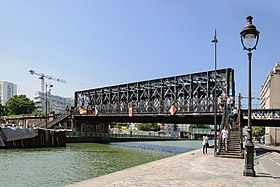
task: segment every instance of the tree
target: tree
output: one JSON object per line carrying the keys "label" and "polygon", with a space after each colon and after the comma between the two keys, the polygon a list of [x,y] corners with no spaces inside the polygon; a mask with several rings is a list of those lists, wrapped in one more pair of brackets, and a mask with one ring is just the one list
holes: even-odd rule
{"label": "tree", "polygon": [[156,123],[138,123],[140,124],[136,124],[136,125],[139,130],[146,131],[158,131],[160,130],[160,126]]}
{"label": "tree", "polygon": [[121,128],[126,127],[129,125],[125,123],[120,123],[116,122],[115,124],[114,122],[114,126],[113,124],[114,128],[123,129]]}
{"label": "tree", "polygon": [[41,117],[45,117],[46,116],[45,112],[36,110],[32,112],[33,117],[34,116]]}
{"label": "tree", "polygon": [[6,107],[4,107],[6,106],[1,104],[1,99],[0,101],[0,119],[2,115],[3,116],[7,115],[7,111],[8,111]]}
{"label": "tree", "polygon": [[257,127],[253,127],[253,130],[252,135],[256,137],[259,137],[264,135],[265,133],[265,127],[261,126],[255,126]]}
{"label": "tree", "polygon": [[1,99],[0,102],[0,117],[4,111],[3,107],[1,103]]}
{"label": "tree", "polygon": [[21,114],[30,114],[34,111],[36,110],[35,103],[24,95],[20,95],[18,96],[16,95],[8,100],[5,105],[4,105],[7,110],[7,112],[9,115],[14,114],[16,115]]}
{"label": "tree", "polygon": [[203,125],[199,124],[191,124],[189,127],[189,131],[192,131],[193,128],[203,128],[210,129],[210,126],[209,125],[201,124]]}
{"label": "tree", "polygon": [[[0,103],[0,117],[5,115],[5,114],[4,106],[2,106],[2,104]],[[1,101],[0,101],[1,102]]]}

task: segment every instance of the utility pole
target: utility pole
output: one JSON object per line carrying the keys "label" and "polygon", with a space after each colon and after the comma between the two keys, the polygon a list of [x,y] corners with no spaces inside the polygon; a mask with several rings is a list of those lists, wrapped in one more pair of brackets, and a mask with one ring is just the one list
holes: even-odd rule
{"label": "utility pole", "polygon": [[216,30],[215,28],[215,33],[214,38],[211,42],[215,43],[214,44],[214,61],[215,77],[214,94],[214,113],[215,111],[214,118],[214,154],[216,157],[217,153],[217,95],[216,91],[217,87],[217,45],[218,41],[216,35]]}

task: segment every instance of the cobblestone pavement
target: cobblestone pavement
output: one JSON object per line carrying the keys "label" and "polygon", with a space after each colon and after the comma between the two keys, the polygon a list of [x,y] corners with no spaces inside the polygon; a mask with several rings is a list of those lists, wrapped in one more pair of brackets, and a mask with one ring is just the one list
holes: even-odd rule
{"label": "cobblestone pavement", "polygon": [[257,177],[244,177],[243,175],[244,159],[236,159],[216,157],[213,156],[213,150],[210,149],[208,154],[202,154],[202,150],[197,150],[177,155],[167,158],[149,163],[102,176],[70,185],[68,187],[96,187],[100,186],[109,187],[168,187],[180,187],[189,186],[193,187],[212,186],[227,186],[231,187],[238,186],[245,186],[278,187],[280,186],[280,178],[274,177],[268,173],[261,161],[255,168]]}

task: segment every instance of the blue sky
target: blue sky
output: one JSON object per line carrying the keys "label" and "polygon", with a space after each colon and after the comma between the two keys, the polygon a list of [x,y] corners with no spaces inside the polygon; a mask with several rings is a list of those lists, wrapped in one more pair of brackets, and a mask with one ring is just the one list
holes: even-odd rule
{"label": "blue sky", "polygon": [[261,86],[269,72],[280,59],[279,47],[280,39],[280,28],[279,24],[280,16],[280,1],[276,0],[265,1],[261,0],[234,0],[230,1],[220,0],[85,0],[50,0],[46,1],[28,0],[20,0],[6,1],[0,0],[0,80],[12,82],[18,85],[18,94],[26,94],[29,98],[33,98],[35,92],[40,90],[40,81],[37,76],[28,74],[30,69],[66,80],[67,84],[54,81],[48,81],[54,85],[53,94],[64,96],[73,96],[75,91],[84,89],[100,87],[177,75],[206,71],[214,69],[214,47],[212,41],[215,29],[217,29],[218,44],[217,49],[217,68],[231,68],[235,69],[236,93],[247,95],[248,66],[247,52],[243,51],[240,41],[240,32],[246,23],[246,18],[249,14],[254,17],[253,22],[260,32],[260,40],[256,51],[253,51],[252,68],[252,95],[258,97]]}

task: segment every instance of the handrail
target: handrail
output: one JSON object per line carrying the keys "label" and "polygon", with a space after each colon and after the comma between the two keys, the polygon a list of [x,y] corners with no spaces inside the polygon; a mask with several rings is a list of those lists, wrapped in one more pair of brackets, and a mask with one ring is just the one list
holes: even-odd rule
{"label": "handrail", "polygon": [[244,152],[243,151],[243,129],[241,123],[241,115],[240,117],[241,113],[239,109],[238,113],[238,117],[239,131],[239,137],[240,143],[239,141],[240,145],[240,153]]}
{"label": "handrail", "polygon": [[241,110],[241,95],[239,92],[238,107],[238,119],[239,129],[239,133],[240,153],[244,152],[243,151],[243,130],[241,122],[241,118],[243,118],[241,115],[243,114]]}
{"label": "handrail", "polygon": [[169,139],[177,139],[177,137],[173,136],[155,136],[139,134],[117,134],[102,132],[66,132],[66,136],[71,137],[102,137],[119,138],[152,138]]}
{"label": "handrail", "polygon": [[[54,125],[63,120],[71,115],[71,114],[72,113],[67,111],[63,113],[62,114],[55,118],[51,121],[48,121],[47,124],[47,128],[48,128]],[[44,121],[38,124],[37,127],[44,127],[46,126],[46,122],[44,119]],[[49,115],[48,117],[50,117]]]}
{"label": "handrail", "polygon": [[223,109],[223,113],[221,123],[219,136],[219,140],[217,153],[219,153],[219,152],[221,148],[222,139],[221,130],[224,129],[225,122],[226,120],[226,116],[227,112],[226,103],[224,103]]}
{"label": "handrail", "polygon": [[53,120],[49,122],[48,122],[47,126],[48,128],[56,124],[65,119],[71,115],[71,113],[67,111],[68,112],[65,112],[58,117]]}

